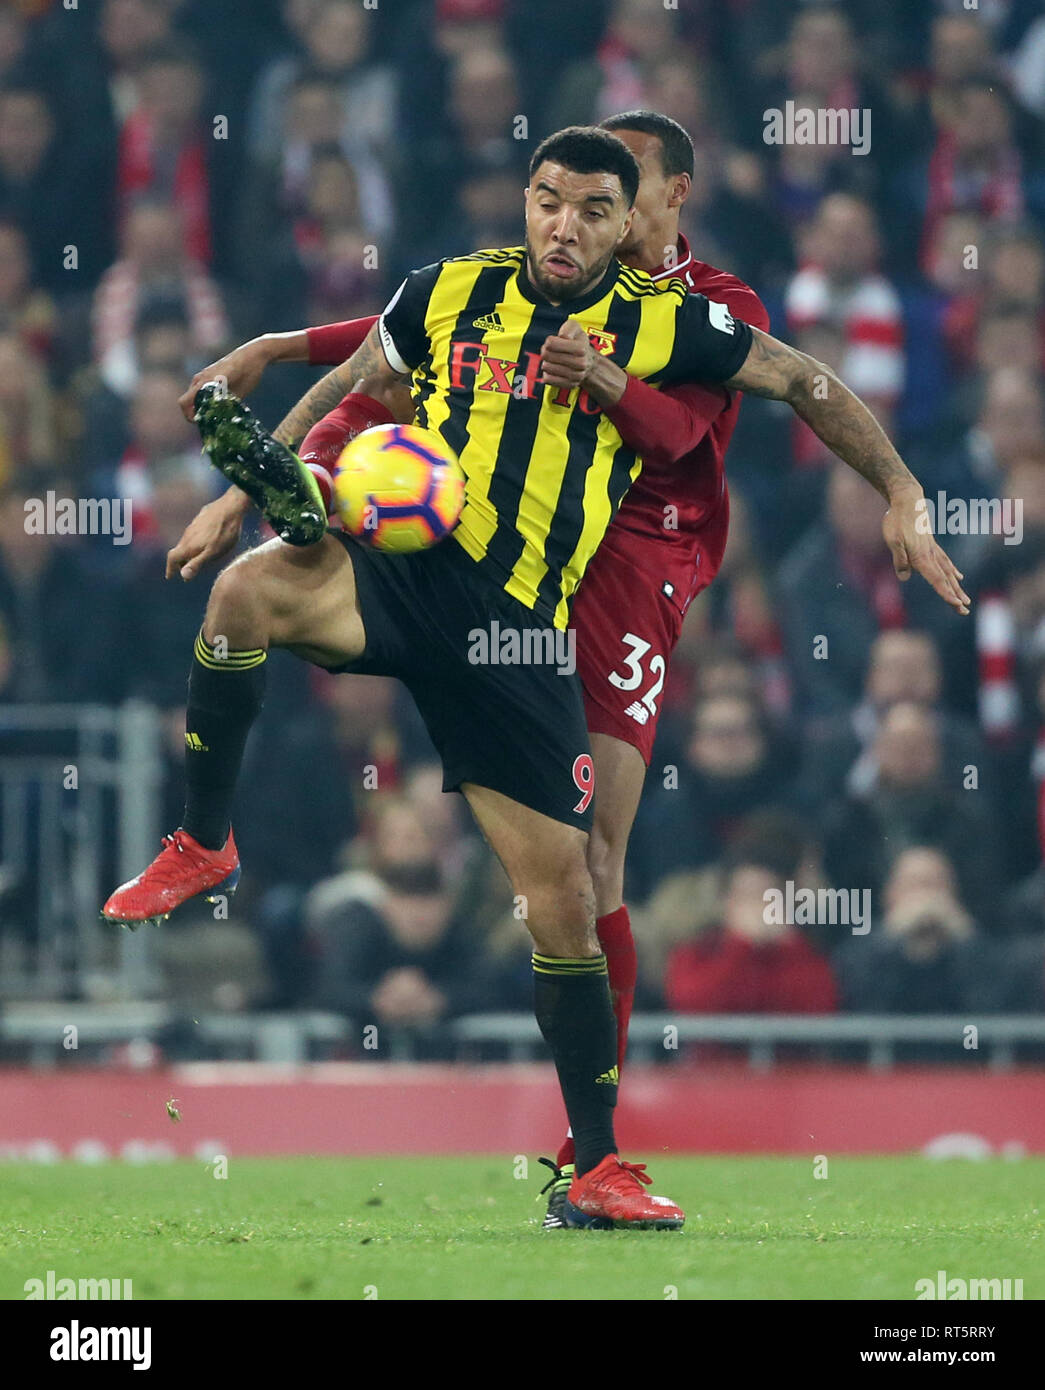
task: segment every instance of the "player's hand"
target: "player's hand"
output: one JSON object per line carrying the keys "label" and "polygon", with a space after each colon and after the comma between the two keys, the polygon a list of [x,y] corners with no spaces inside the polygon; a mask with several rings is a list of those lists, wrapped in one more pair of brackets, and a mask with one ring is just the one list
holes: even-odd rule
{"label": "player's hand", "polygon": [[947,603],[963,615],[969,614],[971,600],[961,586],[962,575],[935,539],[929,527],[925,503],[920,490],[912,489],[902,493],[892,503],[883,520],[883,535],[892,555],[895,572],[902,581],[907,581],[913,569],[917,571]]}
{"label": "player's hand", "polygon": [[546,384],[559,387],[575,388],[582,385],[599,360],[599,356],[592,345],[586,331],[576,319],[567,319],[556,334],[545,339],[541,349],[542,379]]}
{"label": "player's hand", "polygon": [[205,505],[185,529],[180,539],[167,555],[165,576],[168,580],[178,574],[185,581],[193,579],[203,566],[228,554],[239,542],[247,499],[234,488],[220,498]]}
{"label": "player's hand", "polygon": [[194,416],[195,395],[203,385],[214,380],[221,380],[227,393],[243,398],[256,388],[271,359],[269,347],[263,339],[259,338],[239,346],[195,374],[186,390],[179,399],[179,405],[186,418],[191,422]]}

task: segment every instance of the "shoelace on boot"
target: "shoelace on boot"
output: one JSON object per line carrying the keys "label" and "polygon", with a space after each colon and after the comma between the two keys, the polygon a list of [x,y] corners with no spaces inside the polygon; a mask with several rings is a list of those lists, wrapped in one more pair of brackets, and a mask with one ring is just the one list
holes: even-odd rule
{"label": "shoelace on boot", "polygon": [[538,1162],[552,1170],[553,1175],[537,1195],[538,1199],[551,1189],[558,1182],[562,1180],[565,1176],[562,1171],[554,1161],[545,1157],[539,1157]]}
{"label": "shoelace on boot", "polygon": [[179,829],[172,834],[164,836],[162,840],[162,848],[165,852],[150,868],[152,879],[164,886],[180,876],[181,867],[174,855],[167,853],[175,848],[179,854],[187,854],[197,867],[205,867],[206,861],[199,855],[185,845],[183,837],[185,833]]}
{"label": "shoelace on boot", "polygon": [[611,1191],[623,1194],[633,1189],[637,1182],[648,1186],[652,1185],[652,1179],[646,1172],[646,1163],[632,1163],[622,1160],[618,1160],[619,1166],[615,1169],[605,1178],[601,1180],[599,1185]]}

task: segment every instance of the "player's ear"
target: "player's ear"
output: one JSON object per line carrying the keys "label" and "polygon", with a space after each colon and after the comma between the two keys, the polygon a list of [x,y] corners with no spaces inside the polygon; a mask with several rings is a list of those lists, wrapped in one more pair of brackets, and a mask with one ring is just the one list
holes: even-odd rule
{"label": "player's ear", "polygon": [[627,213],[616,243],[616,247],[620,246],[627,236],[632,224],[635,213],[635,209],[633,206]]}
{"label": "player's ear", "polygon": [[670,207],[680,206],[688,199],[692,185],[692,178],[687,173],[680,173],[673,178],[668,203]]}

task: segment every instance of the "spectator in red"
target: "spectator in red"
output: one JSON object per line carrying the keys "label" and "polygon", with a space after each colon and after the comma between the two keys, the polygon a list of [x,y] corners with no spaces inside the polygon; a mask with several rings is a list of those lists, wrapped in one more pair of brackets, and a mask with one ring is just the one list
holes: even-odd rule
{"label": "spectator in red", "polygon": [[786,878],[773,853],[750,848],[739,852],[727,872],[721,925],[704,932],[695,941],[676,947],[669,956],[663,993],[670,1009],[693,1013],[763,1013],[767,1014],[834,1013],[839,1003],[832,968],[794,925],[777,919],[786,914],[774,910],[785,894]]}
{"label": "spectator in red", "polygon": [[150,199],[135,207],[124,226],[121,256],[106,272],[94,296],[92,308],[92,354],[106,384],[119,395],[128,395],[134,387],[138,368],[135,346],[135,326],[144,301],[162,296],[179,298],[185,307],[190,326],[192,352],[211,361],[230,335],[220,292],[200,264],[185,254],[177,206]]}
{"label": "spectator in red", "polygon": [[[1028,223],[995,225],[983,239],[971,242],[977,249],[976,263],[981,273],[960,272],[965,292],[954,297],[945,312],[943,327],[950,358],[959,371],[966,372],[976,365],[981,371],[991,369],[976,359],[980,332],[989,315],[1020,311],[1034,322],[1039,338],[1033,359],[1028,365],[1033,371],[1045,367],[1042,343],[1045,339],[1045,252],[1039,234]],[[935,278],[942,258],[939,243],[948,241],[947,225],[955,221],[961,226],[964,214],[952,214],[942,226],[933,263]],[[1023,366],[1022,361],[1015,361],[1010,338],[1008,354],[999,351],[997,365]],[[965,226],[966,239],[973,227]],[[1026,333],[1025,325],[1016,331]]]}
{"label": "spectator in red", "polygon": [[144,63],[139,86],[141,100],[123,124],[119,138],[117,185],[120,210],[123,216],[143,194],[176,203],[180,211],[185,256],[202,265],[209,265],[212,255],[211,211],[207,159],[209,133],[202,121],[203,74],[191,51],[173,40],[155,49]]}
{"label": "spectator in red", "polygon": [[365,220],[356,169],[337,147],[328,147],[314,155],[309,178],[306,209],[292,224],[290,242],[285,242],[279,255],[267,259],[267,284],[258,290],[268,308],[268,322],[291,322],[328,323],[379,313],[387,287],[374,230]]}
{"label": "spectator in red", "polygon": [[[247,278],[267,279],[271,246],[279,241],[289,222],[308,216],[316,161],[340,153],[351,165],[354,176],[351,202],[364,210],[368,231],[375,242],[385,240],[392,228],[392,200],[387,178],[380,164],[351,138],[345,126],[340,87],[332,77],[307,72],[293,81],[286,96],[286,137],[276,159],[252,158],[242,191],[237,244]],[[514,199],[518,184],[514,185],[509,203]],[[432,260],[447,252],[445,245]]]}
{"label": "spectator in red", "polygon": [[952,118],[941,122],[927,170],[927,192],[921,238],[923,265],[928,268],[940,220],[954,210],[978,211],[990,223],[1016,222],[1027,213],[1023,160],[1013,137],[1010,110],[1002,88],[983,79],[970,79],[955,92]]}
{"label": "spectator in red", "polygon": [[[656,72],[657,64],[663,60],[677,59],[690,53],[682,38],[677,8],[650,4],[645,0],[614,0],[604,34],[594,54],[566,68],[548,112],[549,128],[599,121],[616,112],[647,108],[665,109]],[[700,130],[691,130],[696,141]]]}
{"label": "spectator in red", "polygon": [[932,327],[946,354],[948,367],[957,373],[967,368],[972,331],[979,314],[985,270],[981,255],[987,243],[984,219],[975,212],[958,210],[947,214],[938,221],[932,245],[927,252],[926,272],[934,293],[935,322]]}
{"label": "spectator in red", "polygon": [[181,472],[206,496],[213,496],[219,480],[207,461],[200,455],[195,427],[186,421],[176,404],[182,387],[180,377],[168,370],[154,368],[141,374],[129,411],[130,440],[114,469],[105,471],[96,481],[96,495],[128,498],[133,506],[134,541],[151,539],[156,535],[157,525],[153,510],[155,485],[159,474],[174,469]]}
{"label": "spectator in red", "polygon": [[[802,264],[786,291],[787,326],[793,342],[805,349],[811,330],[827,327],[840,336],[838,374],[883,421],[888,421],[904,386],[904,332],[900,299],[892,283],[879,271],[880,243],[874,212],[867,200],[847,194],[833,194],[822,201],[812,222],[804,229],[799,240]],[[795,421],[794,455],[799,466],[826,462],[832,455],[803,422]]]}

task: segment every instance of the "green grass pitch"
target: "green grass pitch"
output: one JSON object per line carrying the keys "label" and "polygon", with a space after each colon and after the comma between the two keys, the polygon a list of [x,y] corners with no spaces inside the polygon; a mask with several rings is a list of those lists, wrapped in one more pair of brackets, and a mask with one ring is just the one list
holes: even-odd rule
{"label": "green grass pitch", "polygon": [[542,1203],[534,1200],[546,1170],[530,1160],[528,1179],[516,1178],[517,1160],[507,1157],[230,1159],[224,1181],[205,1162],[73,1164],[0,1163],[0,1299],[23,1299],[30,1278],[131,1278],[134,1300],[153,1299],[638,1299],[914,1299],[916,1281],[946,1270],[949,1277],[1023,1278],[1025,1300],[1045,1296],[1045,1160],[932,1161],[916,1157],[829,1158],[827,1177],[815,1178],[813,1158],[664,1158],[651,1165],[657,1191],[672,1196],[688,1213],[684,1232],[541,1232]]}

